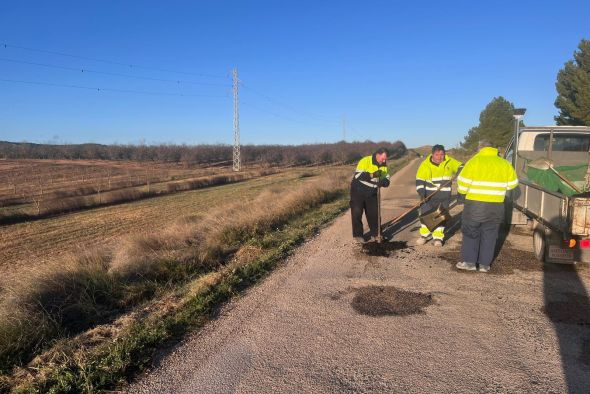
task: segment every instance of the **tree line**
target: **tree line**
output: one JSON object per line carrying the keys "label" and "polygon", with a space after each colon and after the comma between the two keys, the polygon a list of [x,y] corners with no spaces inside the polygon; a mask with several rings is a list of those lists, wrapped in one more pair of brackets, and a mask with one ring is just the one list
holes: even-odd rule
{"label": "tree line", "polygon": [[[566,62],[563,68],[558,72],[556,84],[557,97],[554,103],[559,112],[555,119],[557,125],[590,126],[590,40],[582,39],[578,46],[578,50],[574,52],[573,59]],[[514,104],[501,96],[492,99],[480,114],[479,124],[470,129],[461,145],[465,150],[472,151],[476,149],[479,140],[484,139],[499,147],[505,147],[514,133]]]}
{"label": "tree line", "polygon": [[[103,160],[182,163],[189,165],[204,165],[227,164],[233,159],[233,147],[229,145],[171,145],[167,144],[155,145],[114,145],[90,144],[65,144],[61,145],[28,143],[0,142],[0,158],[9,159],[30,159]],[[297,166],[317,164],[344,163],[353,162],[381,147],[389,149],[392,158],[398,158],[406,153],[406,148],[402,141],[390,142],[378,142],[368,141],[351,143],[342,141],[336,143],[293,145],[245,145],[241,147],[241,158],[244,163],[259,164],[265,166]]]}

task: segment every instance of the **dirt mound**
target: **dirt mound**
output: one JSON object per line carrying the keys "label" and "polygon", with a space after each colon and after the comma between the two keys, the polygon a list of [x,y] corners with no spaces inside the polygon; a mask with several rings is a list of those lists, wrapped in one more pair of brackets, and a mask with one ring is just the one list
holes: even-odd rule
{"label": "dirt mound", "polygon": [[433,304],[432,295],[428,294],[397,289],[390,286],[369,286],[358,289],[351,303],[352,307],[360,314],[372,316],[389,316],[387,315],[401,316],[424,313],[423,308]]}
{"label": "dirt mound", "polygon": [[[532,252],[524,251],[504,246],[497,257],[492,263],[490,274],[501,275],[513,275],[515,270],[528,271],[543,271],[543,264],[536,260]],[[451,263],[452,269],[458,271],[455,266],[461,259],[461,251],[457,249],[443,253],[438,257]],[[461,271],[464,272],[471,272],[469,271]]]}
{"label": "dirt mound", "polygon": [[[564,264],[544,264],[538,261],[532,252],[515,249],[507,242],[501,250],[496,259],[492,262],[490,274],[499,275],[509,275],[514,274],[515,270],[535,272],[549,272],[553,273],[570,272],[584,272],[587,268],[582,265]],[[459,249],[455,249],[441,254],[439,258],[451,263],[451,268],[456,271],[460,271],[466,273],[473,273],[477,271],[465,271],[457,270],[455,266],[461,259],[461,253]]]}
{"label": "dirt mound", "polygon": [[362,245],[361,251],[365,254],[370,256],[389,257],[391,253],[398,250],[409,249],[406,241],[393,241],[389,242],[384,242],[380,243],[374,242],[369,242]]}
{"label": "dirt mound", "polygon": [[548,301],[544,307],[540,308],[550,319],[553,323],[562,323],[583,326],[590,326],[590,302],[587,296],[574,293],[569,292],[560,294],[567,299],[560,301]]}
{"label": "dirt mound", "polygon": [[590,365],[590,338],[584,339],[580,358],[580,361],[586,365]]}

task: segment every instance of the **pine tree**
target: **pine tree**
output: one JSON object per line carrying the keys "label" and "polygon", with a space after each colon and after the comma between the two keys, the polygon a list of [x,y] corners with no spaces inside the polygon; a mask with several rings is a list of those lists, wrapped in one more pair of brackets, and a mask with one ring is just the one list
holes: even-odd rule
{"label": "pine tree", "polygon": [[494,146],[503,147],[507,145],[514,132],[514,105],[501,96],[493,99],[480,114],[479,121],[479,125],[470,129],[462,145],[463,148],[472,151],[476,149],[479,141],[483,139],[489,140]]}
{"label": "pine tree", "polygon": [[566,62],[564,68],[560,70],[557,76],[556,88],[558,95],[555,102],[555,106],[561,111],[555,118],[558,125],[585,125],[590,126],[590,41],[582,39],[578,47],[579,51],[574,52],[574,59]]}

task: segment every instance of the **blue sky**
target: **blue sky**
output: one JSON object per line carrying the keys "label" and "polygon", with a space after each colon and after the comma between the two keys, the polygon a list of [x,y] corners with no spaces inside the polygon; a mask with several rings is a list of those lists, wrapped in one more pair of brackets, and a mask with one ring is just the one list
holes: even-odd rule
{"label": "blue sky", "polygon": [[[230,70],[237,66],[243,85],[240,89],[240,121],[242,142],[260,144],[289,144],[339,141],[343,138],[342,118],[346,119],[346,140],[402,140],[409,146],[439,143],[454,147],[478,120],[479,113],[492,98],[500,95],[528,110],[525,122],[530,125],[553,125],[556,74],[571,56],[582,38],[590,39],[590,1],[431,1],[411,2],[389,1],[93,1],[5,1],[0,14],[0,140],[63,143],[232,143],[232,108]],[[62,87],[48,84],[131,91],[140,93]]]}

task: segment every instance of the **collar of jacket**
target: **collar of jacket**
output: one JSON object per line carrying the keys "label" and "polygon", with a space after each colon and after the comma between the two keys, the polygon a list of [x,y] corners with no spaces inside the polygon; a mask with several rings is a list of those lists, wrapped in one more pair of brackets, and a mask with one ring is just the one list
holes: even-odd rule
{"label": "collar of jacket", "polygon": [[376,154],[375,152],[372,156],[372,161],[373,165],[378,166],[376,167],[386,166],[386,162],[382,164],[378,163],[376,159]]}
{"label": "collar of jacket", "polygon": [[432,154],[429,154],[427,157],[428,162],[433,165],[438,167],[442,165],[446,165],[446,164],[450,159],[450,158],[445,152],[445,159],[438,164],[438,165],[434,163],[431,159],[432,159]]}
{"label": "collar of jacket", "polygon": [[481,149],[480,150],[477,154],[479,156],[498,156],[498,149],[490,147],[485,147]]}

